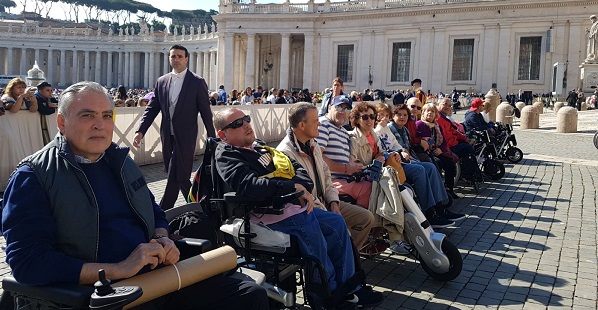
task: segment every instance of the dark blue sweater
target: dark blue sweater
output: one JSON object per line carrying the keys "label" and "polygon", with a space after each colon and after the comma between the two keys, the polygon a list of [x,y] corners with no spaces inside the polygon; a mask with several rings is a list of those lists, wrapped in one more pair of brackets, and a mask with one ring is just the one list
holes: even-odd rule
{"label": "dark blue sweater", "polygon": [[[33,171],[27,166],[21,166],[11,178],[4,194],[3,219],[2,226],[7,243],[7,260],[13,271],[19,273],[19,281],[25,284],[36,285],[63,282],[79,283],[81,268],[86,261],[65,255],[54,247],[56,240],[56,225],[48,197],[42,188]],[[114,263],[125,259],[139,243],[148,242],[140,221],[128,205],[118,178],[107,167],[103,159],[98,163],[89,165],[81,164],[93,188],[100,210],[100,241],[97,261],[104,263]],[[160,207],[154,202],[155,226],[167,228],[168,224]],[[151,201],[155,201],[154,196],[149,192]]]}

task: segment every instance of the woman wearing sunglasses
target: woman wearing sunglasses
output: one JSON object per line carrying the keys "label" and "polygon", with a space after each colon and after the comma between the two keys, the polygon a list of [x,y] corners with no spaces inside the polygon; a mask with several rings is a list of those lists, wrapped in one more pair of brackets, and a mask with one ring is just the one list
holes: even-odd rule
{"label": "woman wearing sunglasses", "polygon": [[[437,213],[435,206],[448,199],[446,191],[440,175],[434,165],[429,163],[423,165],[414,163],[402,165],[408,182],[412,184],[420,200],[420,205],[430,224],[435,228],[447,227],[453,225],[454,222],[443,217],[448,214],[444,208],[441,214]],[[372,163],[374,159],[385,162],[385,154],[381,150],[384,148],[380,146],[380,139],[374,130],[377,116],[373,105],[363,102],[354,106],[350,114],[350,120],[355,129],[349,132],[351,140],[351,155],[350,159],[359,161],[362,165],[368,165]],[[389,248],[394,252],[399,254],[404,252],[404,242],[402,242],[402,231],[397,235],[390,232],[391,239],[395,243]],[[386,154],[386,156],[397,156],[396,160],[401,161],[400,157],[397,152]]]}

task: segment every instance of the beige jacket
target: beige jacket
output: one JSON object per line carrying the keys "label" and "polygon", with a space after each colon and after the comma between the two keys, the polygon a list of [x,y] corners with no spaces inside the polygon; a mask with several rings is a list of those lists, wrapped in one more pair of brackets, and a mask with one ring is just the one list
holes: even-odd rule
{"label": "beige jacket", "polygon": [[400,183],[396,173],[391,167],[383,167],[381,181],[372,183],[372,190],[369,202],[369,210],[374,214],[376,222],[388,230],[390,241],[404,240],[403,234],[404,228],[404,211],[403,202],[399,188]]}
{"label": "beige jacket", "polygon": [[[367,139],[360,129],[356,127],[351,131],[348,132],[350,137],[351,143],[351,150],[350,161],[358,161],[364,165],[368,165],[372,163],[373,159],[372,148]],[[379,144],[379,139],[378,135],[374,132],[372,132],[376,146]]]}
{"label": "beige jacket", "polygon": [[[334,201],[339,202],[338,189],[333,186],[330,171],[323,159],[321,148],[314,139],[310,139],[310,144],[316,163],[317,172],[323,189],[323,193],[324,197],[317,197],[317,190],[315,182],[312,194],[315,198],[314,203],[320,208],[327,211],[327,206]],[[304,152],[300,150],[298,141],[291,129],[287,129],[287,134],[277,147],[278,150],[283,152],[290,158],[302,165],[308,173],[311,179],[315,181],[315,171],[310,156]]]}

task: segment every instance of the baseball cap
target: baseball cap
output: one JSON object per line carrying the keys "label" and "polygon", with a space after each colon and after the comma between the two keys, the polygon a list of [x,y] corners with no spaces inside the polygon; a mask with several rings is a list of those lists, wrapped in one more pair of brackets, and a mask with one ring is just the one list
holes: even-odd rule
{"label": "baseball cap", "polygon": [[339,95],[332,98],[331,104],[332,106],[344,104],[348,104],[351,105],[351,101],[347,96],[343,95]]}
{"label": "baseball cap", "polygon": [[479,98],[477,98],[473,100],[471,104],[470,111],[475,111],[480,108],[483,104],[483,101]]}

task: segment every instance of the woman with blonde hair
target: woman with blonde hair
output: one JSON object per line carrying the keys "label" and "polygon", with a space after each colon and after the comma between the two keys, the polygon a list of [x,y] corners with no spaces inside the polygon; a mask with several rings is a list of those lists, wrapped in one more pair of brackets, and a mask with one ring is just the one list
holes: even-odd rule
{"label": "woman with blonde hair", "polygon": [[15,113],[19,112],[19,110],[27,110],[27,109],[31,112],[37,112],[38,106],[34,91],[26,91],[27,85],[23,79],[17,78],[13,78],[8,84],[5,90],[5,92],[0,99],[2,102],[4,108],[9,111]]}

